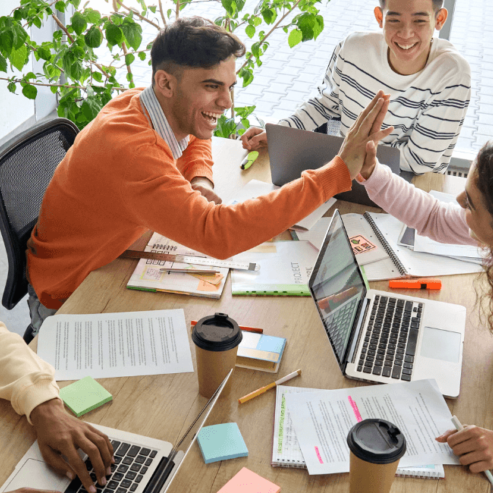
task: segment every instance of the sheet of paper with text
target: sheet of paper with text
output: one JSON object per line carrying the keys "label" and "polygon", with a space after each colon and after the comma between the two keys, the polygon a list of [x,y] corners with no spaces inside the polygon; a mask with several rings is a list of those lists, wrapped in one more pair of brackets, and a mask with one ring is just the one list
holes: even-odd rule
{"label": "sheet of paper with text", "polygon": [[103,378],[193,372],[193,367],[184,314],[183,309],[135,312],[95,314],[87,315],[56,315],[46,319],[40,331],[38,347],[38,355],[54,367],[56,380],[75,380],[88,376],[95,378]]}

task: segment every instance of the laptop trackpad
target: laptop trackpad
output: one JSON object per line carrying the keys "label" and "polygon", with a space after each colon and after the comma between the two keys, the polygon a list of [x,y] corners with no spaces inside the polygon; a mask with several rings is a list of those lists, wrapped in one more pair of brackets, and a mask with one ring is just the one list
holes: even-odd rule
{"label": "laptop trackpad", "polygon": [[12,491],[24,487],[28,487],[52,491],[64,491],[65,487],[71,482],[66,477],[60,476],[47,466],[45,462],[33,459],[28,459],[18,471],[9,483],[5,485],[5,491]]}
{"label": "laptop trackpad", "polygon": [[461,340],[461,335],[460,333],[429,327],[424,327],[424,332],[421,347],[421,351],[420,355],[424,357],[442,360],[454,363],[458,363],[460,358]]}

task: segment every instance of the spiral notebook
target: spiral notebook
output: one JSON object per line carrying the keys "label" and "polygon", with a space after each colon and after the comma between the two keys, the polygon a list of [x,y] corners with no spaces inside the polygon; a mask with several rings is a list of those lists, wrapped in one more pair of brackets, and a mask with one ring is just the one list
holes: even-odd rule
{"label": "spiral notebook", "polygon": [[365,267],[365,272],[369,281],[394,279],[408,277],[424,277],[476,273],[482,271],[482,267],[476,264],[434,254],[413,251],[398,244],[403,225],[401,221],[389,214],[367,213],[363,215],[355,214],[346,214],[342,216],[343,221],[350,239],[360,237],[364,238],[374,247],[355,255],[359,265]]}
{"label": "spiral notebook", "polygon": [[[286,403],[285,394],[290,393],[314,391],[313,389],[287,386],[276,386],[276,400],[274,421],[273,448],[271,463],[272,467],[278,467],[299,468],[306,469],[306,466],[301,449],[298,442]],[[442,464],[432,464],[416,467],[407,467],[403,468],[399,467],[396,472],[396,476],[400,476],[420,478],[445,478],[445,472]]]}

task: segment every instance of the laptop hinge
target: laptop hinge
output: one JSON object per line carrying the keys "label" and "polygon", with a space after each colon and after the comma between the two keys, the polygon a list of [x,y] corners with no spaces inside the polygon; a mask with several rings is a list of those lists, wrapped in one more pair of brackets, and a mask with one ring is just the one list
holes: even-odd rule
{"label": "laptop hinge", "polygon": [[362,328],[366,319],[367,314],[370,303],[370,299],[365,297],[362,301],[362,305],[360,311],[359,316],[356,323],[356,329],[353,335],[350,350],[348,355],[347,362],[354,363],[356,356],[356,350],[359,345],[361,337],[363,333]]}
{"label": "laptop hinge", "polygon": [[166,480],[173,469],[174,465],[173,461],[170,461],[168,457],[162,457],[159,464],[145,488],[143,493],[150,493],[159,492],[166,481]]}

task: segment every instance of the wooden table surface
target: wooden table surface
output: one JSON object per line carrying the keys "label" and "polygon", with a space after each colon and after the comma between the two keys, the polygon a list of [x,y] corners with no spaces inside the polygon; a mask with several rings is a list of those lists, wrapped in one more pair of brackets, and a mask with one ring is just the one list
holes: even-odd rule
{"label": "wooden table surface", "polygon": [[[66,314],[81,314],[183,308],[187,323],[217,312],[225,312],[241,324],[265,328],[267,334],[286,337],[288,341],[278,376],[282,376],[298,368],[302,368],[302,376],[289,383],[294,386],[328,389],[355,387],[363,384],[342,377],[311,298],[253,297],[232,297],[229,278],[221,300],[213,300],[162,293],[148,293],[125,289],[126,284],[136,265],[134,260],[117,260],[91,274],[58,312]],[[275,395],[272,391],[241,406],[236,402],[239,397],[272,381],[272,374],[237,368],[233,377],[233,388],[230,396],[219,400],[208,421],[208,425],[226,422],[237,422],[249,449],[249,457],[205,465],[197,445],[193,447],[170,489],[172,493],[215,493],[244,466],[280,485],[283,493],[318,492],[348,492],[348,474],[311,476],[304,470],[271,467],[272,436]],[[114,401],[82,417],[87,421],[176,443],[177,439],[207,401],[199,395],[196,373],[105,379],[99,381],[113,396]],[[447,401],[450,409],[462,422],[493,428],[491,383],[493,379],[493,342],[484,321],[480,321],[475,291],[485,284],[477,281],[478,275],[443,276],[443,289],[437,292],[415,291],[401,291],[406,294],[465,305],[468,311],[460,398]],[[246,172],[240,172],[232,157],[240,151],[239,142],[220,139],[214,142],[216,188],[226,204],[234,195],[235,191],[251,179],[271,181],[267,153],[262,153],[256,164]],[[6,401],[0,401],[0,484],[2,484],[36,437],[24,418],[18,416]],[[446,480],[396,478],[391,492],[489,492],[489,484],[483,475],[473,475],[461,467],[446,466]],[[464,187],[464,179],[434,175],[417,178],[420,188],[459,193]],[[334,205],[342,212],[364,212],[364,207],[339,201]],[[372,288],[388,291],[387,282],[372,282]],[[290,239],[285,233],[280,239]],[[190,340],[194,360],[193,344]]]}

